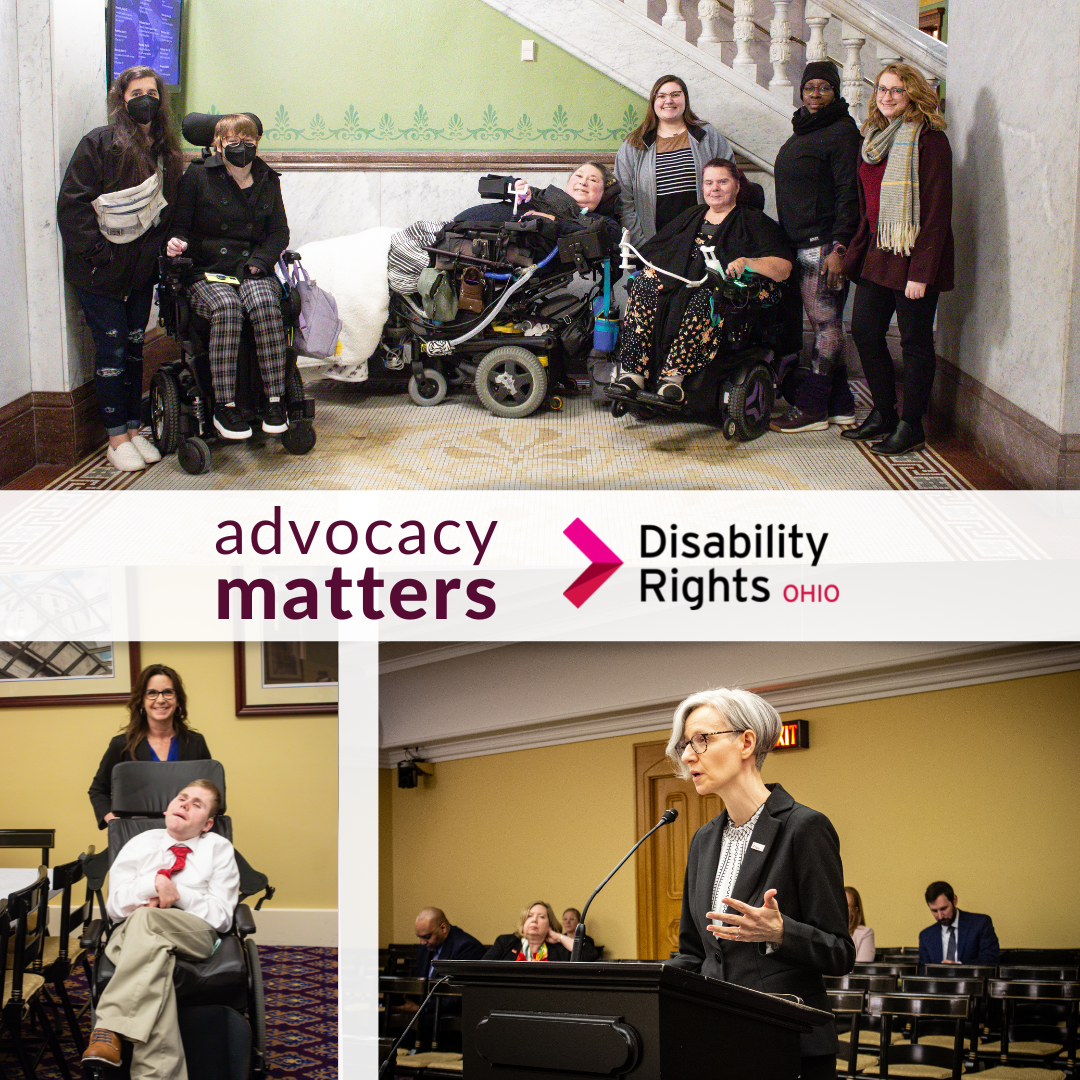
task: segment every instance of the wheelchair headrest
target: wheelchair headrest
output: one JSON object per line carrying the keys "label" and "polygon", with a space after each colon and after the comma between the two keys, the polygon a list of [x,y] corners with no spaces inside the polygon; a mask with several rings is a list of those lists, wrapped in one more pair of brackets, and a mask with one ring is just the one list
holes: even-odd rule
{"label": "wheelchair headrest", "polygon": [[[126,843],[139,834],[155,829],[164,830],[164,821],[159,818],[137,818],[133,819],[115,818],[108,823],[108,845],[107,854],[110,867]],[[216,817],[210,831],[220,835],[232,842],[231,820],[226,814]]]}
{"label": "wheelchair headrest", "polygon": [[[213,143],[215,127],[223,114],[213,114],[192,112],[185,115],[181,124],[183,136],[190,144],[203,147],[208,147]],[[250,111],[242,114],[250,117],[254,122],[260,137],[263,133],[263,126],[258,116]]]}
{"label": "wheelchair headrest", "polygon": [[615,180],[610,186],[607,186],[595,212],[613,219],[617,222],[621,220],[621,215],[619,199],[621,194],[621,184]]}
{"label": "wheelchair headrest", "polygon": [[185,786],[198,779],[205,779],[214,783],[222,793],[222,802],[219,813],[227,812],[224,768],[219,762],[211,760],[160,762],[135,761],[118,763],[112,771],[112,811],[119,814],[162,814],[172,800]]}

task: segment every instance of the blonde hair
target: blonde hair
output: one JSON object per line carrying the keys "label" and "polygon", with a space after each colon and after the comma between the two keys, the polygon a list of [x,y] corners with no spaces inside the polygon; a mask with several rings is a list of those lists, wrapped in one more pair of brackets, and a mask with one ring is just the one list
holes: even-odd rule
{"label": "blonde hair", "polygon": [[946,121],[939,111],[940,103],[938,94],[929,84],[920,71],[910,65],[902,63],[894,63],[885,66],[878,74],[874,81],[874,95],[869,105],[867,117],[862,129],[864,134],[871,130],[883,130],[890,122],[878,109],[876,88],[883,74],[890,73],[902,80],[909,102],[901,119],[906,122],[913,122],[922,119],[930,130],[940,131],[946,128]]}
{"label": "blonde hair", "polygon": [[549,922],[549,926],[557,932],[561,932],[561,920],[557,919],[554,911],[552,907],[549,903],[542,901],[535,901],[523,908],[518,920],[515,933],[519,938],[524,936],[524,925],[533,907],[538,906],[543,906],[546,911]]}
{"label": "blonde hair", "polygon": [[260,138],[257,125],[253,119],[246,114],[230,114],[221,117],[216,123],[214,131],[214,139],[223,141],[230,137],[240,137],[254,140],[258,142]]}

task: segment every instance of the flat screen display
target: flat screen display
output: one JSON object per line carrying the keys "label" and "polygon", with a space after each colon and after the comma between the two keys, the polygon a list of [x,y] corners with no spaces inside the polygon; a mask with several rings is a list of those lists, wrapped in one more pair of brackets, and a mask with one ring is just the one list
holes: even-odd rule
{"label": "flat screen display", "polygon": [[129,67],[140,65],[152,67],[159,73],[167,87],[179,88],[181,18],[183,0],[110,0],[110,80]]}

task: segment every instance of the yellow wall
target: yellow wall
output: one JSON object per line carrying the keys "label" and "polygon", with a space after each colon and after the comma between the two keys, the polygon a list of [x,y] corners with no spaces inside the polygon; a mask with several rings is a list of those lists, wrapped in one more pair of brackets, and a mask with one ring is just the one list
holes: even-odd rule
{"label": "yellow wall", "polygon": [[[828,814],[839,832],[847,882],[859,887],[879,945],[912,945],[930,920],[922,894],[930,880],[949,879],[963,907],[991,914],[1004,947],[1077,947],[1080,943],[1073,902],[1080,887],[1080,854],[1076,824],[1080,817],[1080,673],[1068,673],[788,713],[810,721],[811,749],[772,756],[763,771],[766,782],[780,781],[795,798]],[[522,904],[543,897],[556,907],[579,906],[634,841],[633,744],[666,737],[659,732],[438,763],[434,779],[413,790],[392,789],[392,818],[381,822],[383,844],[393,843],[393,941],[413,940],[412,918],[427,903],[443,906],[452,920],[486,942],[510,930]],[[588,930],[615,958],[636,956],[635,872],[631,860],[596,899]]]}
{"label": "yellow wall", "polygon": [[[235,843],[253,867],[267,874],[277,892],[270,906],[284,908],[337,909],[337,716],[332,715],[238,719],[235,715],[233,647],[230,643],[142,643],[142,664],[164,663],[175,668],[185,681],[191,725],[204,735],[213,755],[225,765]],[[56,828],[56,844],[50,862],[67,862],[91,845],[105,846],[105,834],[99,831],[86,793],[109,739],[120,730],[128,715],[122,705],[0,709],[0,743],[4,748],[3,781],[0,791],[0,824],[7,828]],[[3,852],[6,865],[37,865],[35,852]]]}

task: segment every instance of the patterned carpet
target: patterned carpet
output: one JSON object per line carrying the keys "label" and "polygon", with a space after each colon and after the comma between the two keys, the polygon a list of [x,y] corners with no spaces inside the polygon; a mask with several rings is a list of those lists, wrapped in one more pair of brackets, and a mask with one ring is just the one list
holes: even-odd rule
{"label": "patterned carpet", "polygon": [[[629,415],[616,420],[582,394],[570,396],[559,413],[545,408],[523,419],[499,419],[488,412],[472,392],[463,392],[430,409],[415,406],[404,393],[321,380],[309,385],[316,399],[317,444],[308,456],[289,456],[277,440],[213,446],[212,471],[194,477],[183,472],[174,456],[137,474],[120,474],[105,463],[102,449],[51,482],[48,487],[65,490],[408,489],[638,489],[830,490],[969,489],[974,486],[933,448],[895,458],[880,458],[863,445],[840,439],[838,428],[792,435],[769,432],[751,443],[727,442],[717,427],[695,422],[653,420],[642,422]],[[860,418],[870,410],[869,394],[865,382],[853,382]]]}
{"label": "patterned carpet", "polygon": [[[267,1049],[272,1080],[336,1080],[338,1074],[337,1061],[337,950],[331,947],[259,947],[265,993],[267,1017]],[[62,1038],[62,1045],[73,1077],[85,1076],[74,1044],[61,1017],[59,1023],[49,1015]],[[0,1053],[0,1075],[21,1076],[6,1035]],[[86,979],[80,972],[68,980],[68,989],[77,1011],[87,997]],[[39,1080],[60,1080],[61,1074],[47,1050],[38,1070]],[[90,1032],[90,1011],[82,1016],[83,1032]]]}

